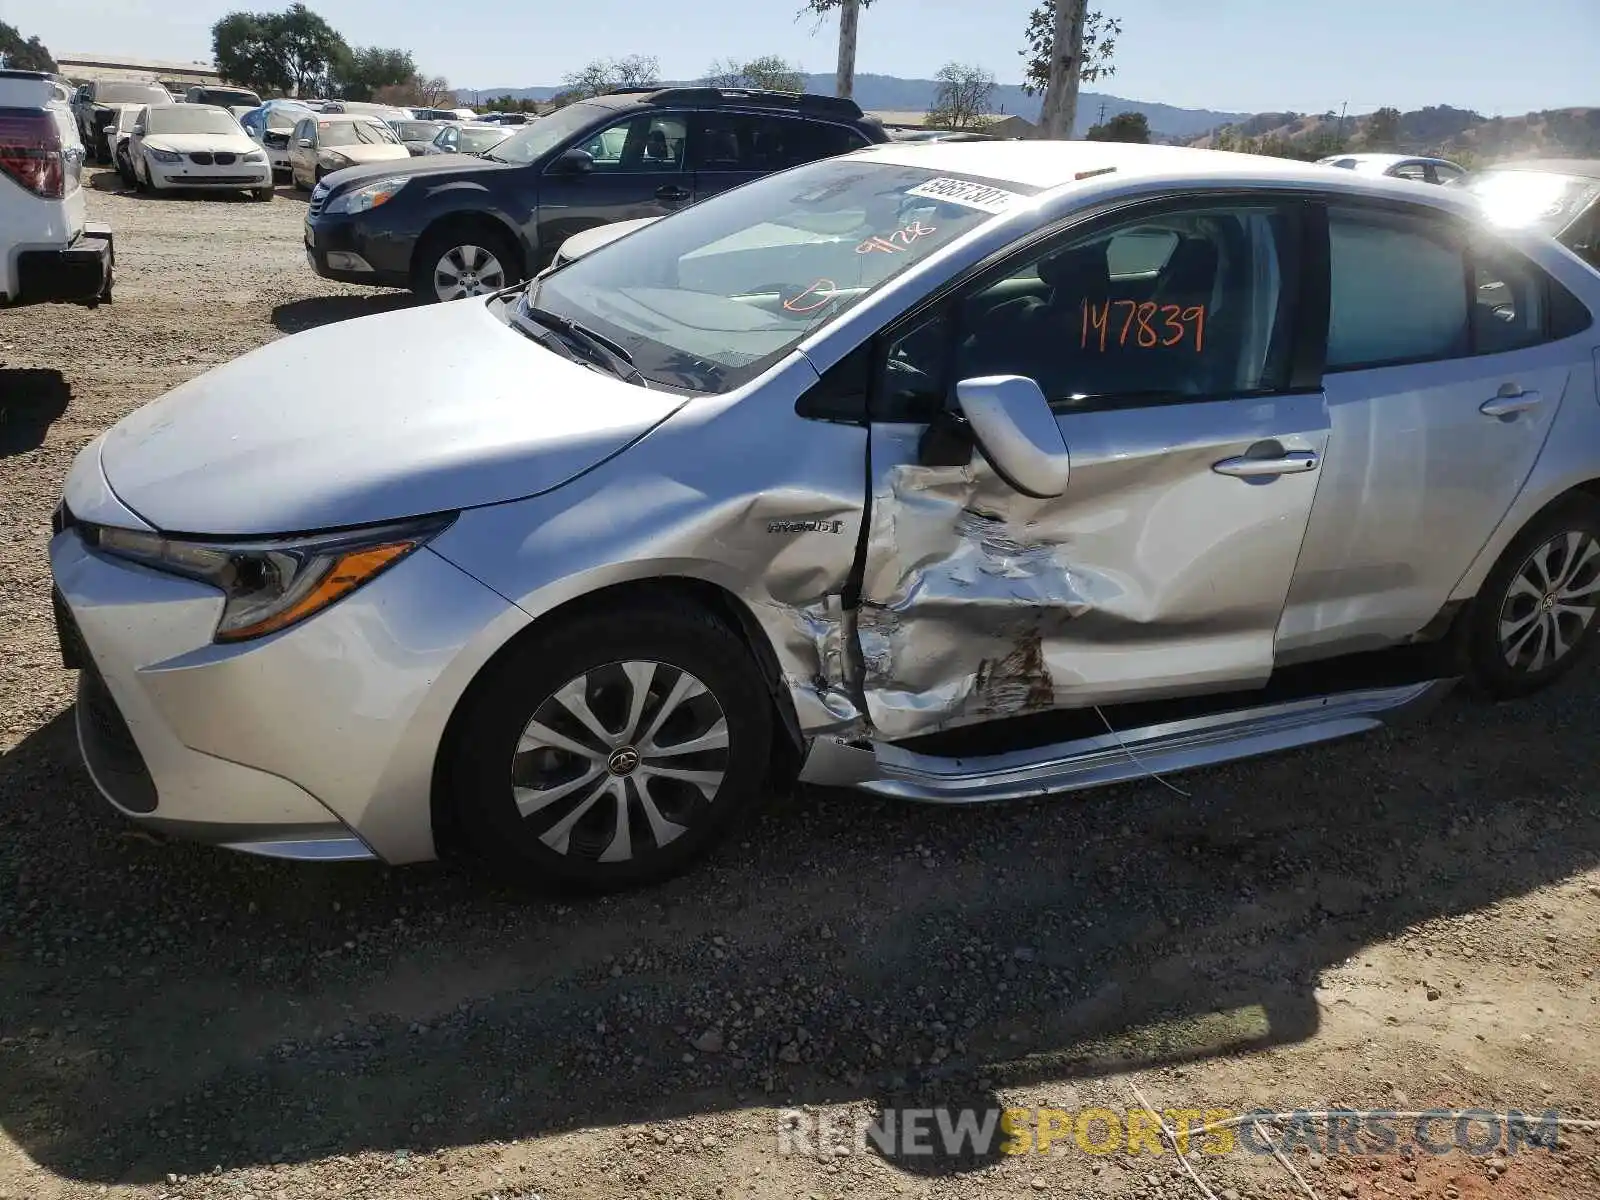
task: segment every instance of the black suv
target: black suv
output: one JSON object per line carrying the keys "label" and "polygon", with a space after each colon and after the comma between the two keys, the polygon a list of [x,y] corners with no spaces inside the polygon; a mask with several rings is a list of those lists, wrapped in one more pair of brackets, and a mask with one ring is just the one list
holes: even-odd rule
{"label": "black suv", "polygon": [[481,157],[439,155],[346,168],[327,176],[312,193],[305,230],[308,260],[319,274],[342,281],[411,288],[426,302],[496,291],[542,270],[567,236],[614,221],[661,216],[763,175],[889,139],[881,124],[848,99],[740,89],[674,87],[624,90],[568,106],[531,123]]}

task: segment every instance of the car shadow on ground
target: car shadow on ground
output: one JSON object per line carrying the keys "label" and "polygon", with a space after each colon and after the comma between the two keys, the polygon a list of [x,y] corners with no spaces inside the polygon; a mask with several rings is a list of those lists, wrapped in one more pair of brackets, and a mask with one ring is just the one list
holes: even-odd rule
{"label": "car shadow on ground", "polygon": [[71,388],[61,371],[50,369],[7,369],[0,366],[0,457],[18,454],[34,449],[43,443],[51,423],[61,417],[71,400]]}
{"label": "car shadow on ground", "polygon": [[94,190],[114,194],[133,194],[135,190],[132,185],[124,181],[115,168],[99,168],[86,175],[87,181]]}
{"label": "car shadow on ground", "polygon": [[[1591,747],[1597,681],[1587,677],[1536,701],[1494,708],[1453,698],[1422,724],[1268,759],[1075,797],[966,809],[916,808],[843,792],[808,792],[765,811],[697,873],[653,890],[595,900],[548,900],[475,868],[278,864],[145,837],[112,816],[83,776],[65,712],[0,760],[0,1077],[0,1124],[34,1161],[73,1179],[107,1183],[368,1151],[422,1153],[436,1148],[768,1105],[839,1102],[991,1106],[998,1087],[1049,1084],[1306,1040],[1319,1029],[1315,984],[1322,970],[1427,919],[1477,910],[1600,863],[1600,764]],[[974,1164],[938,1157],[923,1169],[951,1174]]]}
{"label": "car shadow on ground", "polygon": [[409,292],[384,291],[368,294],[311,297],[276,305],[271,313],[272,324],[283,333],[294,333],[340,321],[394,311],[411,306],[416,302]]}

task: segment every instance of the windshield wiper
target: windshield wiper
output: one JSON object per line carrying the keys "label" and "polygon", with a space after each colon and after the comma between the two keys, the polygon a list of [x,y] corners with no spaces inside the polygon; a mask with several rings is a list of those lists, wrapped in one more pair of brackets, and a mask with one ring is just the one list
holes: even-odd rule
{"label": "windshield wiper", "polygon": [[575,320],[525,302],[522,312],[530,319],[566,335],[587,348],[591,353],[598,352],[598,356],[613,373],[626,380],[635,379],[648,390],[649,385],[644,375],[634,364],[632,355],[623,347],[611,339],[588,328]]}

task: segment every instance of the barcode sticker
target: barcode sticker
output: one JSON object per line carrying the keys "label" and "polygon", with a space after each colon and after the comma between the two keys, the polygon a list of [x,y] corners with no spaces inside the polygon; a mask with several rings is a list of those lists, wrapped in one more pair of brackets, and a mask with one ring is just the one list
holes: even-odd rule
{"label": "barcode sticker", "polygon": [[991,213],[1002,213],[1013,205],[1026,199],[1022,195],[994,186],[961,179],[941,177],[926,182],[908,190],[908,195],[943,201]]}

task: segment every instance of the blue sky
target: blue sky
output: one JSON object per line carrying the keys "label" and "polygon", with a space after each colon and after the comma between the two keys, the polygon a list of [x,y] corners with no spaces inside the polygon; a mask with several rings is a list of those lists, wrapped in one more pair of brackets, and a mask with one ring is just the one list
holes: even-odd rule
{"label": "blue sky", "polygon": [[[1600,0],[1322,0],[1098,0],[1124,23],[1116,75],[1099,89],[1137,100],[1234,111],[1277,109],[1320,111],[1348,102],[1352,111],[1446,103],[1504,116],[1541,108],[1600,103],[1595,54],[1600,48]],[[715,58],[779,53],[813,71],[833,70],[835,26],[794,20],[800,0],[680,0],[657,8],[640,0],[584,0],[584,4],[420,0],[309,0],[352,43],[410,48],[421,66],[467,88],[556,84],[565,72],[591,59],[637,52],[657,55],[667,77],[694,77]],[[1003,82],[1019,82],[1021,37],[1033,0],[878,0],[863,18],[857,70],[926,78],[951,59],[983,64]],[[233,7],[280,8],[282,0],[0,0],[0,18],[42,38],[56,52],[107,53],[185,60],[210,57],[209,24]]]}

